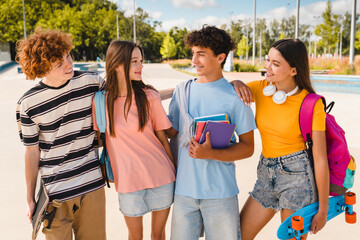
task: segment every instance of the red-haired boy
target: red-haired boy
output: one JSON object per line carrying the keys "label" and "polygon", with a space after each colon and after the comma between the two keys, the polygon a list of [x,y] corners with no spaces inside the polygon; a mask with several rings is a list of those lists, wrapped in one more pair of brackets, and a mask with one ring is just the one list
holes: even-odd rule
{"label": "red-haired boy", "polygon": [[71,37],[67,34],[57,30],[49,31],[44,31],[40,29],[28,38],[19,42],[17,58],[27,79],[43,78],[42,80],[22,96],[18,102],[16,114],[19,128],[20,137],[25,146],[25,174],[27,190],[27,200],[28,210],[27,215],[31,222],[35,207],[35,190],[38,173],[39,172],[51,200],[57,199],[62,201],[62,206],[57,211],[51,227],[52,231],[45,234],[47,239],[72,239],[72,234],[78,239],[106,239],[105,224],[105,201],[104,182],[100,168],[97,151],[94,147],[95,137],[92,120],[92,99],[95,92],[103,88],[104,80],[96,73],[73,71],[73,64],[70,52],[73,47]]}

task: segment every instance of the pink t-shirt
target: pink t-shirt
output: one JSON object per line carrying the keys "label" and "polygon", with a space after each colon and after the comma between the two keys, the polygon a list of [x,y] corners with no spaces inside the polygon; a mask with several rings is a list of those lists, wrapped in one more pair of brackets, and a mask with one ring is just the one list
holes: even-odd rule
{"label": "pink t-shirt", "polygon": [[[106,110],[107,119],[106,138],[107,149],[110,159],[113,172],[116,191],[122,193],[132,192],[144,189],[157,187],[175,181],[175,169],[163,146],[156,136],[155,131],[168,129],[172,126],[162,106],[160,96],[158,93],[152,90],[145,90],[150,108],[149,110],[150,118],[142,132],[138,131],[138,115],[134,95],[133,95],[131,107],[126,121],[124,115],[124,106],[126,97],[120,97],[115,100],[114,107],[114,126],[116,137],[110,137],[108,115]],[[94,129],[98,131],[94,106],[93,100],[93,111]]]}

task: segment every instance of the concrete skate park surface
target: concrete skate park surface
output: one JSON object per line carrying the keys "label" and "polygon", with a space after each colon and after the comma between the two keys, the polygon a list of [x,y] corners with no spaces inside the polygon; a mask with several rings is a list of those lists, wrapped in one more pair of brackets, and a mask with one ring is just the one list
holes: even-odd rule
{"label": "concrete skate park surface", "polygon": [[[30,239],[32,229],[26,217],[26,192],[24,172],[24,147],[19,139],[15,115],[16,102],[24,92],[34,85],[35,81],[27,81],[24,74],[18,74],[17,66],[13,66],[4,71],[0,72],[0,104],[1,114],[0,123],[2,135],[0,142],[1,153],[0,160],[0,229],[1,235],[0,239],[18,240]],[[339,93],[319,92],[327,98],[327,102],[336,101],[332,113],[345,131],[351,153],[359,163],[360,159],[360,111],[360,95]],[[240,190],[239,199],[239,206],[242,207],[246,200],[256,181],[256,169],[261,149],[261,141],[257,129],[255,135],[255,152],[252,157],[236,162],[238,186]],[[169,65],[161,64],[145,64],[143,71],[144,82],[151,84],[158,89],[174,88],[180,82],[193,77],[173,70]],[[128,239],[126,226],[121,213],[118,209],[117,195],[112,184],[111,189],[106,188],[107,206],[107,239],[111,240]],[[345,223],[345,218],[343,214],[328,222],[324,229],[315,235],[310,235],[308,239],[321,240],[326,240],[330,239],[337,240],[341,239],[354,240],[360,239],[360,228],[358,223],[352,225]],[[256,238],[260,240],[276,239],[276,232],[280,222],[280,217],[278,213],[259,234]],[[262,79],[260,73],[223,73],[228,80],[239,79],[247,81]],[[144,218],[144,240],[150,239],[151,216],[147,214]],[[360,191],[359,177],[357,173],[355,186],[351,189],[359,195]],[[170,239],[171,213],[166,228],[166,239]],[[170,100],[165,100],[162,104],[167,111]],[[354,209],[359,214],[359,202]],[[43,234],[39,233],[38,239],[45,239]],[[104,71],[100,74],[104,76]]]}

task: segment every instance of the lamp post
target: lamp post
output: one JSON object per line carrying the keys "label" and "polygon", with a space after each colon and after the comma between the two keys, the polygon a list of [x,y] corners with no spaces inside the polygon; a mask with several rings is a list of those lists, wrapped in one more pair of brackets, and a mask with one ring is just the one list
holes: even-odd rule
{"label": "lamp post", "polygon": [[24,0],[22,0],[23,8],[23,16],[24,30],[24,38],[26,39],[27,38],[26,29],[26,25],[25,10],[25,5]]}
{"label": "lamp post", "polygon": [[252,64],[255,65],[255,56],[256,40],[256,28],[255,30],[256,24],[256,0],[254,0],[254,12],[253,27],[253,51],[252,56],[253,54]]}
{"label": "lamp post", "polygon": [[296,19],[295,34],[295,39],[298,39],[299,25],[299,10],[300,0],[297,0],[297,12]]}
{"label": "lamp post", "polygon": [[341,22],[340,33],[340,40],[339,53],[339,57],[341,61],[342,58],[342,37],[343,25],[343,21]]}
{"label": "lamp post", "polygon": [[133,0],[133,4],[134,12],[133,19],[134,25],[133,23],[134,27],[133,31],[134,33],[134,41],[136,44],[136,16],[135,18],[136,13],[135,0]]}
{"label": "lamp post", "polygon": [[[317,40],[315,35],[314,42],[315,42],[314,47],[314,57],[317,58]],[[313,16],[316,20],[316,24],[318,25],[318,23],[320,16]]]}
{"label": "lamp post", "polygon": [[259,34],[260,32],[259,47],[260,47],[259,54],[260,56],[259,57],[260,65],[262,61],[262,29],[260,29]]}
{"label": "lamp post", "polygon": [[136,16],[135,0],[134,1],[134,43],[136,43],[136,19],[135,14]]}
{"label": "lamp post", "polygon": [[249,30],[248,32],[249,28],[248,30],[248,25],[246,22],[246,60],[248,63],[248,36]]}
{"label": "lamp post", "polygon": [[118,17],[118,13],[116,13],[116,17],[117,31],[117,39],[119,39],[119,26]]}
{"label": "lamp post", "polygon": [[353,0],[352,16],[351,19],[351,28],[350,45],[350,50],[349,63],[352,69],[354,68],[353,64],[354,60],[354,43],[355,37],[356,15],[356,0]]}

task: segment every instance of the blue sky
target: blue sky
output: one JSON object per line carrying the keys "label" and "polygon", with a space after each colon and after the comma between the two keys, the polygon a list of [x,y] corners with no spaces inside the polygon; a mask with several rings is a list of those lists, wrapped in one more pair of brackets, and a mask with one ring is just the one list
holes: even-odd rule
{"label": "blue sky", "polygon": [[[207,24],[219,26],[223,24],[229,23],[230,19],[234,20],[239,19],[247,19],[251,20],[253,17],[253,0],[135,0],[136,6],[141,8],[148,12],[152,19],[157,20],[162,22],[162,26],[158,30],[168,31],[172,27],[177,26],[181,28],[195,29],[200,28],[203,24]],[[288,17],[296,14],[296,8],[297,0],[256,0],[256,11],[257,17],[264,18],[270,21],[274,19],[280,20],[284,17]],[[313,16],[320,16],[324,10],[326,5],[326,1],[310,0],[300,0],[300,24],[317,24],[316,20]],[[333,8],[333,12],[337,14],[343,14],[347,12],[351,13],[353,0],[331,0]],[[128,17],[133,14],[133,0],[111,0],[118,4],[119,8],[124,11]],[[360,11],[360,7],[358,3],[357,10],[358,14]]]}

